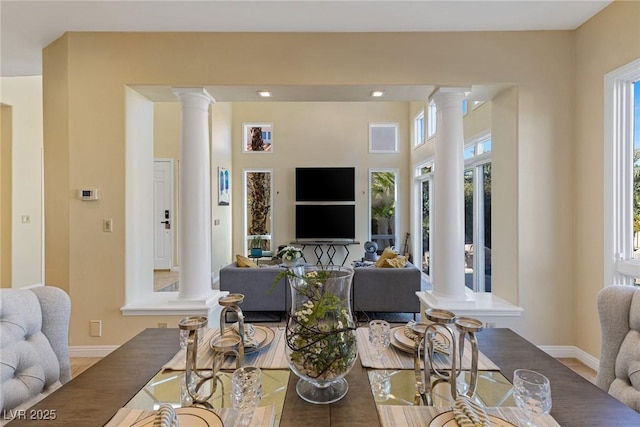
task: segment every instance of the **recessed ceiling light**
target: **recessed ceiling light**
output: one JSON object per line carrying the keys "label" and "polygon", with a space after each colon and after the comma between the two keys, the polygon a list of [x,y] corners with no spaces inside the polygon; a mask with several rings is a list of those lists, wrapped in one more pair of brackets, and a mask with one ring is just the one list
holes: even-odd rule
{"label": "recessed ceiling light", "polygon": [[262,97],[271,97],[272,95],[273,94],[269,91],[258,91],[259,96]]}
{"label": "recessed ceiling light", "polygon": [[379,97],[383,96],[384,92],[383,90],[375,90],[371,92],[370,96],[373,97]]}

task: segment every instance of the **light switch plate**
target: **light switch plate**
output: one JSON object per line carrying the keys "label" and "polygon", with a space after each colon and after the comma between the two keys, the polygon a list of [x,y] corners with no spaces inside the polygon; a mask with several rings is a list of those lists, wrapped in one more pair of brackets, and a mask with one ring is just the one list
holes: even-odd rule
{"label": "light switch plate", "polygon": [[101,320],[91,320],[90,323],[90,336],[93,337],[101,337],[102,335],[102,327]]}

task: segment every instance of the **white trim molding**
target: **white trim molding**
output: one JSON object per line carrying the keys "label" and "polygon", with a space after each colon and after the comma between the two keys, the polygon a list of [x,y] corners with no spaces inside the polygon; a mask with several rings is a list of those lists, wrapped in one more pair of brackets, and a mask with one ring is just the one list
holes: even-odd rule
{"label": "white trim molding", "polygon": [[91,346],[69,346],[69,357],[72,358],[95,357],[105,357],[120,347],[117,345],[95,345]]}
{"label": "white trim molding", "polygon": [[598,373],[599,365],[599,360],[588,353],[575,346],[538,346],[538,348],[554,358],[575,358]]}
{"label": "white trim molding", "polygon": [[604,195],[604,285],[621,284],[632,285],[635,277],[640,277],[640,263],[633,260],[633,158],[634,154],[633,141],[633,109],[634,103],[633,82],[640,80],[640,58],[605,75],[604,80]]}

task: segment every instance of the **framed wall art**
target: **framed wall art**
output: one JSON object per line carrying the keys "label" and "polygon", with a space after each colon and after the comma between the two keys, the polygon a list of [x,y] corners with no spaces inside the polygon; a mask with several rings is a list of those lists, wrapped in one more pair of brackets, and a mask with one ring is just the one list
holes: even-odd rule
{"label": "framed wall art", "polygon": [[218,167],[218,205],[223,206],[228,206],[230,202],[230,175],[229,170],[223,167]]}
{"label": "framed wall art", "polygon": [[243,138],[242,142],[243,146],[243,152],[264,153],[269,153],[273,151],[273,123],[243,123]]}

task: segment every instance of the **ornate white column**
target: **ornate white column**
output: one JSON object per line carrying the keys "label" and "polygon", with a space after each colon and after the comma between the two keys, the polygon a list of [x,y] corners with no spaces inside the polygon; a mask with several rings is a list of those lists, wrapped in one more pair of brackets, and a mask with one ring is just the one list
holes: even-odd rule
{"label": "ornate white column", "polygon": [[440,88],[431,97],[436,105],[436,121],[434,175],[433,259],[433,296],[437,299],[444,299],[465,301],[464,250],[464,183],[463,179],[464,167],[463,153],[464,149],[463,117],[461,105],[468,88]]}
{"label": "ornate white column", "polygon": [[179,213],[179,248],[181,262],[179,276],[179,288],[178,301],[200,304],[206,304],[216,293],[211,290],[211,193],[209,133],[209,105],[215,100],[202,88],[175,88],[174,93],[181,101],[181,162],[179,183],[180,197],[178,209]]}

